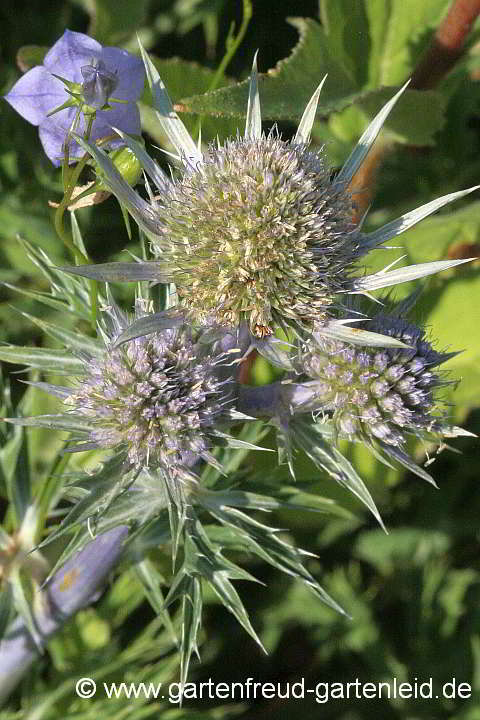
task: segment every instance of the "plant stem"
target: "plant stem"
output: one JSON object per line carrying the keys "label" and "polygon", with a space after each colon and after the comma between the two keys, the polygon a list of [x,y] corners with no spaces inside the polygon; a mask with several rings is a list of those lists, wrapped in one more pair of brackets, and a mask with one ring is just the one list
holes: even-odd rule
{"label": "plant stem", "polygon": [[455,0],[452,4],[446,17],[437,30],[430,46],[418,64],[412,76],[411,88],[423,90],[433,88],[451,69],[462,54],[466,40],[475,20],[480,13],[480,0]]}
{"label": "plant stem", "polygon": [[[242,21],[238,32],[236,36],[232,37],[233,33],[232,30],[228,35],[226,43],[226,51],[206,91],[211,92],[217,88],[223,77],[226,69],[234,56],[244,37],[253,13],[251,0],[243,0],[243,8]],[[202,119],[200,114],[195,127],[194,136],[199,136]]]}
{"label": "plant stem", "polygon": [[[97,537],[66,563],[64,567],[56,573],[43,592],[44,596],[43,610],[33,613],[42,648],[46,645],[48,639],[64,625],[66,621],[80,609],[88,604],[118,560],[123,550],[123,542],[128,532],[127,526],[119,526]],[[39,650],[35,644],[22,618],[17,617],[4,638],[0,643],[0,703],[4,702],[30,666],[38,656]]]}

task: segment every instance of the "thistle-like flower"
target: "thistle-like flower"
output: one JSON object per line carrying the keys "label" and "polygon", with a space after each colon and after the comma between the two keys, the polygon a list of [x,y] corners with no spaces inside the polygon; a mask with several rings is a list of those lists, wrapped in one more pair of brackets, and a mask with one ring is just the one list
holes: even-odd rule
{"label": "thistle-like flower", "polygon": [[[109,295],[99,297],[103,310],[97,322],[98,337],[94,339],[83,334],[66,331],[32,316],[27,316],[66,346],[65,351],[38,350],[26,363],[51,373],[67,375],[70,381],[63,386],[40,381],[32,384],[60,399],[64,406],[59,414],[17,418],[9,418],[9,422],[22,425],[50,427],[71,432],[70,453],[93,449],[110,450],[109,454],[121,469],[120,476],[135,477],[143,470],[162,477],[170,488],[196,480],[194,466],[200,459],[221,471],[220,465],[211,451],[213,446],[228,446],[236,443],[226,430],[232,422],[244,419],[234,408],[236,393],[235,377],[237,360],[245,343],[239,333],[230,334],[211,325],[195,329],[179,314],[163,314],[160,327],[152,299],[138,297],[133,320],[137,323],[155,323],[155,331],[139,337],[135,332],[129,334],[133,319],[121,310]],[[62,285],[63,272],[53,267],[46,255],[26,244],[29,255],[51,281],[55,278],[54,290],[57,302],[76,318],[90,319],[88,282],[82,278],[71,278]],[[11,347],[0,354],[3,360],[19,360],[18,349]]]}
{"label": "thistle-like flower", "polygon": [[409,348],[356,348],[351,345],[320,336],[309,342],[299,361],[299,370],[310,380],[307,384],[312,395],[295,410],[319,410],[330,414],[338,437],[362,441],[369,445],[376,439],[385,447],[403,448],[409,433],[421,437],[426,433],[442,433],[445,428],[445,413],[438,401],[438,389],[447,383],[435,369],[452,355],[436,351],[426,339],[424,331],[400,317],[380,315],[368,325],[375,331],[403,342]]}
{"label": "thistle-like flower", "polygon": [[[216,464],[209,450],[212,443],[212,434],[226,412],[229,398],[228,382],[220,379],[216,373],[220,364],[226,360],[227,355],[213,353],[206,344],[202,344],[187,325],[181,325],[128,341],[118,347],[114,346],[115,334],[101,356],[85,358],[86,376],[78,379],[76,386],[65,400],[73,415],[84,418],[88,425],[88,447],[125,449],[129,465],[138,469],[145,467],[160,468],[164,474],[173,478],[191,476],[192,457]],[[124,323],[117,320],[116,335],[125,329]]]}
{"label": "thistle-like flower", "polygon": [[[469,434],[461,428],[449,424],[447,403],[441,389],[453,382],[438,367],[455,354],[435,350],[424,331],[407,320],[403,314],[415,299],[413,295],[386,314],[380,314],[367,323],[378,340],[378,345],[358,347],[315,331],[302,342],[293,361],[294,370],[281,381],[261,388],[241,387],[238,406],[242,412],[258,417],[269,418],[276,429],[280,459],[286,458],[293,476],[293,448],[302,449],[317,466],[358,497],[382,524],[377,508],[362,480],[338,447],[339,438],[360,443],[389,465],[389,457],[435,486],[435,481],[426,470],[415,463],[408,453],[407,441],[410,437],[445,448],[444,439]],[[380,342],[381,337],[398,342],[398,347]]]}
{"label": "thistle-like flower", "polygon": [[360,277],[358,261],[372,250],[408,229],[430,213],[473,189],[447,195],[405,215],[368,235],[352,222],[353,200],[347,186],[363,161],[387,117],[405,88],[389,101],[372,122],[340,172],[333,176],[322,149],[313,149],[309,143],[322,83],[308,103],[294,138],[288,143],[273,129],[267,136],[262,132],[256,61],[251,76],[245,135],[211,145],[203,152],[193,141],[172,106],[162,82],[148,56],[142,52],[158,118],[176,152],[182,173],[167,177],[136,141],[120,133],[157,187],[158,193],[151,191],[149,203],[123,182],[102,150],[84,140],[76,138],[95,158],[107,187],[118,197],[150,238],[156,262],[143,263],[72,268],[73,272],[102,280],[149,279],[175,282],[181,307],[197,323],[209,316],[222,325],[236,327],[246,320],[253,338],[265,338],[284,325],[311,329],[316,325],[359,344],[365,340],[335,317],[347,294],[363,293],[440,271],[459,261],[436,262]]}

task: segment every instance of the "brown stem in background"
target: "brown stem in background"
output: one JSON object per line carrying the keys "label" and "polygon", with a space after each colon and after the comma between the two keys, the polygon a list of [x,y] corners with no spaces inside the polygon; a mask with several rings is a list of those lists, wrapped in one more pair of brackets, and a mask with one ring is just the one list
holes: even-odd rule
{"label": "brown stem in background", "polygon": [[414,89],[429,89],[435,86],[450,70],[462,54],[465,42],[475,20],[480,13],[480,0],[454,0],[446,17],[435,33],[432,43],[414,71],[410,87]]}
{"label": "brown stem in background", "polygon": [[249,384],[251,380],[251,371],[253,367],[255,361],[258,356],[258,352],[254,349],[248,354],[240,364],[237,376],[238,383],[243,384]]}
{"label": "brown stem in background", "polygon": [[374,192],[374,187],[377,174],[386,153],[391,145],[377,141],[352,179],[348,189],[353,195],[354,208],[352,220],[356,224],[361,220],[371,203]]}
{"label": "brown stem in background", "polygon": [[[465,42],[475,20],[480,13],[480,0],[454,0],[444,20],[437,30],[430,46],[422,57],[413,73],[410,88],[418,90],[432,89],[451,69],[463,53]],[[374,193],[374,188],[377,172],[387,152],[392,146],[386,143],[382,144],[378,143],[370,152],[349,186],[350,191],[354,193],[355,205],[354,221],[358,222],[363,216],[370,204]]]}

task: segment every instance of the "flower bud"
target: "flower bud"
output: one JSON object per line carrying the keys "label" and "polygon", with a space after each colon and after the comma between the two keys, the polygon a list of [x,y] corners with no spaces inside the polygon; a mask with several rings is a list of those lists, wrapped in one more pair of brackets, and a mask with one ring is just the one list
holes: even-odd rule
{"label": "flower bud", "polygon": [[109,98],[113,93],[118,84],[118,76],[114,73],[108,71],[103,61],[99,59],[93,58],[90,65],[81,66],[81,73],[84,79],[82,85],[83,97],[86,104],[94,108],[99,109],[103,108],[108,102]]}
{"label": "flower bud", "polygon": [[130,148],[124,146],[111,152],[109,156],[116,168],[128,184],[134,187],[139,181],[142,174],[142,168],[137,158]]}

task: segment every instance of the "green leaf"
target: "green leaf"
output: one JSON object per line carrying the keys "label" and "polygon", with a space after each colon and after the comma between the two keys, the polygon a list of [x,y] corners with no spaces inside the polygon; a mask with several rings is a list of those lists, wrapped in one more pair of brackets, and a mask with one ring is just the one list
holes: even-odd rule
{"label": "green leaf", "polygon": [[140,42],[140,48],[152,97],[152,106],[155,111],[157,119],[171,144],[180,158],[184,157],[195,163],[201,161],[201,154],[190,134],[174,110],[169,96],[163,81],[159,74],[155,65]]}
{"label": "green leaf", "polygon": [[379,512],[371,495],[360,477],[350,463],[332,443],[330,438],[323,438],[322,424],[306,420],[302,418],[295,418],[291,424],[292,435],[296,443],[318,467],[326,472],[341,485],[351,491],[369,509],[385,532],[387,533]]}
{"label": "green leaf", "polygon": [[[161,77],[174,103],[174,109],[181,112],[185,109],[176,103],[179,98],[194,95],[198,95],[207,92],[216,72],[195,63],[177,58],[164,59],[149,55]],[[159,124],[152,106],[152,97],[148,90],[139,104],[143,129],[158,143],[165,145],[166,137]],[[202,141],[214,140],[217,135],[223,136],[234,135],[237,128],[237,122],[229,119],[209,118],[202,118]],[[186,116],[184,120],[187,129],[191,132],[195,131],[196,119]],[[232,85],[233,81],[224,77],[221,82],[222,86]]]}
{"label": "green leaf", "polygon": [[167,328],[173,328],[182,326],[185,321],[183,317],[171,311],[162,311],[164,312],[155,313],[141,317],[132,322],[117,338],[113,347],[118,347],[122,344],[135,338],[144,336],[152,333],[161,331]]}
{"label": "green leaf", "polygon": [[24,621],[35,643],[41,648],[41,639],[38,632],[33,611],[33,605],[36,588],[34,588],[33,583],[29,575],[23,572],[22,567],[16,567],[11,574],[10,579],[12,587],[13,601],[16,609]]}
{"label": "green leaf", "polygon": [[222,603],[234,616],[246,631],[262,649],[264,649],[260,640],[252,626],[247,612],[238,594],[229,578],[254,581],[255,579],[248,573],[224,558],[221,553],[221,548],[212,544],[198,520],[195,525],[189,524],[189,534],[185,534],[184,548],[185,552],[185,572],[192,575],[198,575],[205,579],[220,599]]}
{"label": "green leaf", "polygon": [[8,497],[13,506],[17,527],[19,527],[31,502],[31,480],[30,475],[28,446],[25,434],[22,427],[16,427],[11,437],[7,442],[0,450],[0,463],[5,479]]}
{"label": "green leaf", "polygon": [[7,583],[8,584],[4,584],[0,592],[0,640],[4,637],[5,633],[13,614],[13,593],[11,585]]}
{"label": "green leaf", "polygon": [[480,302],[480,275],[473,270],[449,281],[440,293],[433,291],[426,300],[431,307],[426,323],[432,328],[431,333],[437,340],[436,344],[439,348],[460,351],[458,355],[450,359],[441,367],[448,372],[447,380],[461,380],[459,384],[450,387],[450,398],[457,406],[461,405],[471,408],[480,407],[480,394],[477,390],[480,386],[480,339],[478,315],[478,309]]}
{"label": "green leaf", "polygon": [[435,530],[429,530],[412,527],[400,527],[392,530],[388,536],[376,529],[364,532],[357,540],[354,547],[354,555],[368,562],[377,568],[383,575],[392,575],[399,572],[402,567],[417,567],[422,568],[432,557],[448,552],[451,542],[447,533]]}
{"label": "green leaf", "polygon": [[72,351],[86,353],[92,356],[97,356],[102,354],[102,348],[100,344],[92,338],[87,337],[80,332],[71,331],[58,325],[40,319],[23,311],[21,314],[42,329],[47,335],[60,342]]}
{"label": "green leaf", "polygon": [[200,626],[203,604],[202,588],[200,578],[191,574],[185,563],[173,579],[165,603],[166,607],[178,600],[182,603],[181,612],[180,665],[180,677],[183,684],[187,680],[191,657],[194,652],[199,656],[197,638]]}
{"label": "green leaf", "polygon": [[[434,30],[438,27],[443,15],[451,4],[450,0],[396,0],[386,3],[381,0],[363,0],[364,11],[368,19],[370,43],[368,70],[370,82],[374,84],[396,84],[407,79],[430,41]],[[338,19],[336,0],[321,0],[327,15]],[[342,1],[348,14],[352,5],[357,4],[355,0]],[[361,62],[362,56],[355,53],[356,62]],[[359,48],[357,43],[354,47]]]}
{"label": "green leaf", "polygon": [[[60,526],[49,534],[38,547],[40,549],[66,533],[69,533],[81,526],[88,533],[85,522],[100,511],[104,511],[111,503],[112,498],[117,497],[123,491],[118,477],[121,477],[125,456],[118,454],[107,460],[98,472],[88,478],[89,490],[81,490],[81,497],[72,508],[62,522]],[[62,554],[62,561],[68,558]]]}
{"label": "green leaf", "polygon": [[36,244],[46,249],[55,257],[61,257],[62,253],[59,253],[59,243],[48,216],[47,211],[43,212],[36,207],[26,214],[24,205],[16,195],[4,193],[0,203],[0,237],[5,241],[2,245],[2,250],[9,258],[13,266],[31,273],[31,266],[25,258],[25,253],[19,249],[16,239],[19,234]]}
{"label": "green leaf", "polygon": [[[419,323],[430,329],[428,335],[437,349],[460,352],[441,366],[448,372],[447,380],[461,380],[458,386],[453,385],[445,388],[442,394],[458,406],[475,407],[480,406],[480,396],[477,389],[480,382],[480,335],[478,331],[478,308],[480,304],[480,279],[477,261],[433,277],[428,284],[428,291],[424,291],[417,302],[416,311]],[[401,247],[395,253],[406,256],[398,266],[429,261],[442,261],[457,254],[464,257],[479,255],[480,231],[480,202],[473,202],[456,211],[450,211],[428,219],[406,233],[401,242],[394,242]],[[380,252],[369,254],[369,269],[381,267],[391,261],[393,252]]]}
{"label": "green leaf", "polygon": [[89,0],[87,7],[91,12],[92,20],[89,30],[89,34],[95,37],[103,45],[116,45],[128,38],[146,21],[150,0]]}
{"label": "green leaf", "polygon": [[216,510],[224,506],[268,511],[282,509],[301,510],[311,512],[331,513],[350,518],[351,514],[336,504],[334,500],[301,490],[299,486],[295,487],[282,485],[278,490],[279,497],[274,497],[257,493],[235,490],[217,490],[213,492],[202,492],[197,496],[200,503],[210,510]]}
{"label": "green leaf", "polygon": [[160,586],[165,583],[165,579],[158,571],[155,566],[147,557],[134,564],[134,569],[137,576],[140,581],[146,596],[152,607],[157,614],[161,616],[167,629],[176,643],[176,637],[172,622],[169,614],[165,607],[165,600]]}
{"label": "green leaf", "polygon": [[[366,83],[368,66],[364,59],[368,57],[370,44],[369,33],[369,24],[364,0],[336,0],[332,3],[328,0],[320,0],[320,19],[333,56],[340,62],[351,81],[357,87],[362,86]],[[352,28],[356,29],[352,33]]]}
{"label": "green leaf", "polygon": [[5,421],[17,426],[40,427],[44,427],[76,433],[87,433],[91,428],[91,422],[83,417],[79,416],[63,414],[57,415],[42,415],[29,417],[5,418]]}
{"label": "green leaf", "polygon": [[20,47],[17,53],[16,60],[18,66],[23,73],[38,65],[42,65],[45,56],[50,47],[34,45],[25,45]]}
{"label": "green leaf", "polygon": [[211,514],[222,523],[230,527],[234,531],[231,539],[233,544],[259,556],[275,568],[300,580],[324,602],[330,607],[340,613],[345,614],[344,610],[335,602],[306,569],[303,564],[303,559],[310,554],[285,542],[278,537],[277,530],[257,522],[240,511],[229,507]]}
{"label": "green leaf", "polygon": [[80,360],[72,356],[71,352],[62,350],[56,350],[48,348],[39,348],[15,346],[0,346],[0,360],[11,363],[27,365],[34,368],[57,374],[68,375],[84,375],[86,372],[84,363]]}
{"label": "green leaf", "polygon": [[[335,112],[339,112],[354,104],[371,118],[392,98],[398,88],[362,86],[352,74],[350,61],[345,68],[337,54],[338,36],[329,37],[324,28],[312,19],[295,18],[289,21],[299,30],[300,40],[290,56],[265,75],[258,76],[262,116],[269,119],[298,121],[322,77],[328,74],[322,93],[318,116],[326,117]],[[444,99],[436,92],[407,90],[403,97],[385,123],[385,127],[392,131],[397,140],[417,145],[432,144],[434,133],[443,125]],[[248,95],[248,80],[231,87],[183,99],[176,106],[178,110],[231,117],[242,117],[246,115]]]}
{"label": "green leaf", "polygon": [[148,281],[163,282],[165,273],[163,264],[152,261],[146,262],[121,262],[101,263],[93,265],[65,266],[59,267],[58,269],[69,274],[92,279],[103,282],[129,282]]}

